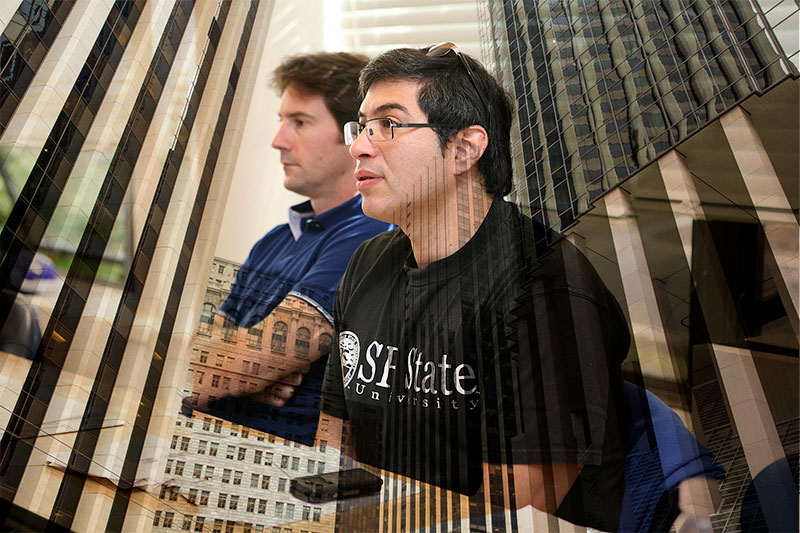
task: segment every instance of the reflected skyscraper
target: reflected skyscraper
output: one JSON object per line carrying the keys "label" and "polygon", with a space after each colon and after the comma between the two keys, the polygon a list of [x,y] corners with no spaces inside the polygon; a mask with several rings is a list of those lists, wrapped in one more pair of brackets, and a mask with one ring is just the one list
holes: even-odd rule
{"label": "reflected skyscraper", "polygon": [[586,252],[627,311],[635,343],[626,363],[627,375],[669,404],[729,471],[725,481],[692,490],[692,504],[709,509],[715,531],[796,529],[798,426],[798,114],[798,5],[792,2],[686,1],[605,2],[489,0],[482,10],[486,40],[485,55],[494,61],[495,71],[516,100],[518,128],[514,152],[516,200],[538,221],[564,232]]}
{"label": "reflected skyscraper", "polygon": [[[532,216],[552,227],[565,228],[590,209],[596,200],[752,94],[761,94],[785,79],[797,76],[797,67],[786,57],[797,50],[783,51],[762,12],[745,1],[708,2],[654,1],[643,2],[511,1],[489,1],[486,12],[494,41],[490,54],[496,59],[497,69],[516,98],[519,127],[519,149],[517,161],[526,180],[518,179],[517,193],[527,197]],[[796,21],[797,7],[779,6],[783,14]]]}

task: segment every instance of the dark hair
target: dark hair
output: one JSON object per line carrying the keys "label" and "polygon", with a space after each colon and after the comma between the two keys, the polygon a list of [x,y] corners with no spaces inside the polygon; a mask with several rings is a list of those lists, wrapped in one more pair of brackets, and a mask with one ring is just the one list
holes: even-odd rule
{"label": "dark hair", "polygon": [[287,58],[273,71],[272,84],[281,94],[290,86],[302,94],[313,95],[321,95],[324,99],[327,107],[341,128],[347,122],[357,119],[361,99],[358,93],[358,74],[370,59],[366,56],[341,52],[320,52],[320,53],[296,55]]}
{"label": "dark hair", "polygon": [[466,54],[462,54],[472,70],[477,87],[482,92],[489,107],[488,116],[476,88],[470,80],[465,67],[454,52],[441,57],[428,57],[425,49],[398,48],[384,53],[371,60],[361,72],[359,82],[359,90],[363,99],[371,85],[380,81],[403,80],[418,81],[422,83],[418,96],[418,103],[437,133],[443,150],[454,134],[471,125],[478,124],[485,128],[488,135],[488,145],[478,164],[478,170],[483,174],[486,191],[492,194],[506,195],[511,191],[512,175],[510,145],[510,132],[513,104],[507,93],[479,62]]}

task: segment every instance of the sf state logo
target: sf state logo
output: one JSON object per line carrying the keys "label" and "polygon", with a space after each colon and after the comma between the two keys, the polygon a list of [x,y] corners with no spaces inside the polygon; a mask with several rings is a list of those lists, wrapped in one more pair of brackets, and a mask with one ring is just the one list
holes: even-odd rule
{"label": "sf state logo", "polygon": [[359,340],[355,333],[348,331],[342,331],[339,335],[339,350],[341,358],[343,381],[344,388],[348,386],[355,374],[358,364],[360,349],[360,345]]}

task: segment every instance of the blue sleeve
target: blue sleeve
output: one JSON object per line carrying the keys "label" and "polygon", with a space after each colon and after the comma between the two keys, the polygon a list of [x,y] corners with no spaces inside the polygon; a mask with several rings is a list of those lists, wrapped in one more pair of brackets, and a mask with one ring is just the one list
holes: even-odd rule
{"label": "blue sleeve", "polygon": [[333,325],[333,301],[335,292],[353,253],[362,242],[388,229],[389,225],[371,219],[367,219],[360,223],[352,225],[335,232],[331,236],[322,247],[314,264],[308,272],[294,286],[288,295],[300,298],[316,308]]}
{"label": "blue sleeve", "polygon": [[279,227],[275,228],[262,237],[251,249],[246,260],[239,270],[231,287],[231,292],[219,308],[219,312],[231,319],[237,324],[244,327],[248,327],[259,321],[258,316],[262,314],[266,316],[266,309],[270,310],[279,302],[271,302],[263,292],[258,291],[258,286],[270,286],[271,282],[265,279],[266,275],[257,263],[263,263],[271,257],[271,244]]}

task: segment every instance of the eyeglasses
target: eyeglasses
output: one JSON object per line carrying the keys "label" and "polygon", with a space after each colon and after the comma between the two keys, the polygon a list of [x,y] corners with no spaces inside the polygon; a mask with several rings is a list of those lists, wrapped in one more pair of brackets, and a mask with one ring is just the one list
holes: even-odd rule
{"label": "eyeglasses", "polygon": [[479,88],[472,70],[467,60],[454,43],[450,42],[443,42],[438,44],[430,46],[426,52],[426,56],[431,57],[443,57],[452,52],[457,56],[466,71],[469,78],[484,108],[486,120],[488,121],[490,116],[488,103],[484,94]]}
{"label": "eyeglasses", "polygon": [[399,123],[389,118],[375,118],[361,122],[353,121],[347,122],[344,126],[344,137],[345,143],[348,147],[353,144],[362,131],[366,130],[368,139],[373,142],[381,142],[388,141],[394,138],[394,128],[421,127],[434,127],[428,123]]}

